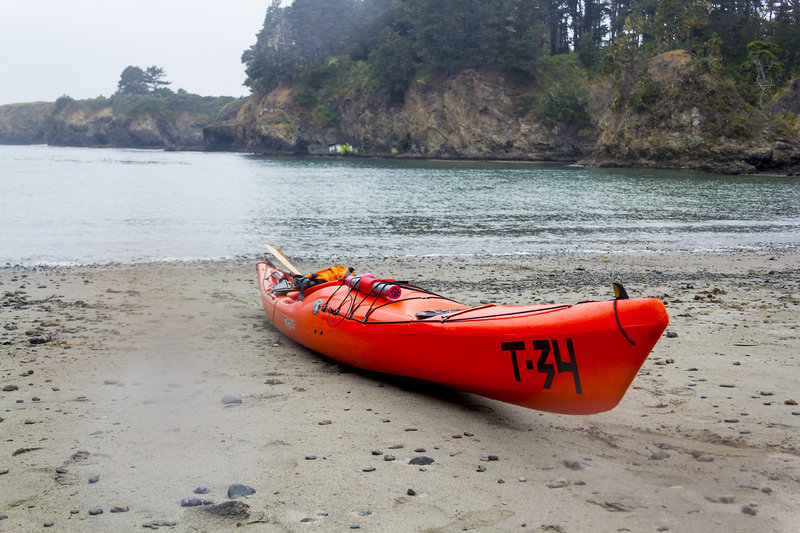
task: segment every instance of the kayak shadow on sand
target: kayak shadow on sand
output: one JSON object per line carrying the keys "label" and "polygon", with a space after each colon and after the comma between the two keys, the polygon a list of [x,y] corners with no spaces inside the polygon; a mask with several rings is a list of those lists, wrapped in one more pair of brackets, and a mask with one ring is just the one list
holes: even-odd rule
{"label": "kayak shadow on sand", "polygon": [[377,372],[363,369],[345,364],[309,349],[281,334],[281,342],[296,348],[298,355],[303,354],[311,360],[317,360],[325,364],[324,368],[320,369],[321,373],[332,374],[353,374],[374,382],[379,387],[392,387],[406,393],[423,396],[446,408],[453,408],[473,414],[485,419],[487,424],[499,425],[511,429],[520,429],[527,427],[527,423],[515,417],[513,411],[519,409],[528,410],[450,387],[420,379]]}

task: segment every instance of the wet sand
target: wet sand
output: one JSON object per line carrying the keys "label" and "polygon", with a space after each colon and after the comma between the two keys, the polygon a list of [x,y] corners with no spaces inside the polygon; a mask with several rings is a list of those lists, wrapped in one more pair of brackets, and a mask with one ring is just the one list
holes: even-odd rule
{"label": "wet sand", "polygon": [[[76,267],[0,269],[0,513],[0,531],[33,531],[47,526],[59,531],[136,531],[146,528],[173,531],[341,531],[357,526],[364,531],[795,531],[800,520],[800,337],[800,251],[638,254],[471,258],[300,258],[297,265],[310,271],[337,263],[415,283],[468,304],[568,302],[612,298],[611,281],[621,281],[631,295],[663,298],[672,321],[618,408],[592,417],[543,413],[420,382],[357,371],[309,351],[277,333],[265,320],[255,279],[255,260]],[[181,507],[182,500],[193,496],[217,504],[228,501],[227,488],[237,482],[257,490],[237,508]],[[410,459],[423,456],[434,460],[430,465],[411,465]],[[222,403],[226,395],[242,403]],[[202,485],[209,493],[193,494]]]}

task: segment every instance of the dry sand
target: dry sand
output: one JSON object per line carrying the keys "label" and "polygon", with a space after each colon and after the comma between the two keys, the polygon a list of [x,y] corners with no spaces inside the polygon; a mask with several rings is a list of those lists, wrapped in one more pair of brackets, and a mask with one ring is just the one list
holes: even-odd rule
{"label": "dry sand", "polygon": [[[48,525],[56,531],[140,531],[145,527],[174,531],[342,531],[357,526],[366,531],[798,531],[800,516],[800,338],[797,327],[800,314],[800,251],[613,255],[556,255],[494,258],[332,259],[363,272],[405,279],[473,305],[485,300],[512,303],[564,302],[611,298],[611,280],[622,280],[631,295],[663,297],[672,322],[619,406],[610,412],[586,417],[538,412],[423,383],[360,372],[324,358],[284,338],[266,323],[255,281],[255,260],[0,270],[0,391],[0,408],[0,518],[0,531],[37,531]],[[211,490],[200,498],[220,504],[232,483],[251,485],[257,492],[223,516],[209,512],[210,506],[181,507],[199,485]],[[298,261],[308,270],[328,266],[330,259]],[[434,459],[428,467],[408,464],[417,455]],[[223,404],[224,395],[238,396],[242,403]],[[105,513],[90,517],[93,507]]]}

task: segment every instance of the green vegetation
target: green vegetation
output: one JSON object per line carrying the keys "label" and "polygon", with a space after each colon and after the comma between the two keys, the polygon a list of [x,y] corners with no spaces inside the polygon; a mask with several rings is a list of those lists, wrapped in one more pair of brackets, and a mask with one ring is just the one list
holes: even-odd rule
{"label": "green vegetation", "polygon": [[[473,0],[297,0],[283,8],[279,0],[272,0],[256,42],[242,56],[247,75],[246,83],[258,95],[274,89],[280,82],[305,83],[310,92],[325,93],[321,103],[331,106],[344,83],[358,82],[362,87],[382,87],[398,102],[411,85],[433,73],[450,73],[469,68],[490,69],[503,73],[509,80],[522,80],[537,93],[521,105],[521,111],[542,105],[541,115],[558,120],[576,120],[585,110],[583,87],[593,76],[612,75],[621,91],[636,108],[650,105],[658,95],[652,80],[639,78],[646,72],[644,61],[669,50],[686,50],[740,92],[752,105],[764,104],[800,70],[800,4],[795,0],[504,0],[490,2]],[[567,58],[558,78],[551,75],[553,59]],[[307,99],[297,104],[310,110],[318,105]],[[359,72],[356,81],[341,73],[348,69]]]}
{"label": "green vegetation", "polygon": [[95,111],[110,106],[114,113],[139,118],[147,116],[157,116],[167,118],[175,117],[183,113],[187,113],[200,120],[209,121],[216,119],[223,107],[237,99],[230,97],[199,96],[179,88],[176,93],[167,87],[171,82],[166,81],[164,70],[154,65],[144,70],[135,66],[128,66],[123,70],[118,83],[118,91],[109,98],[101,96],[93,99],[75,100],[64,94],[56,100],[54,112],[59,113],[80,108]]}

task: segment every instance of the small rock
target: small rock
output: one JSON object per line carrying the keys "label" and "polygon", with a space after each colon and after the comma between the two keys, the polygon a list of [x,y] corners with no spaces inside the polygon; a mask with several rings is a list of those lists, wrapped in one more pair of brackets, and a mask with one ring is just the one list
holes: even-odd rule
{"label": "small rock", "polygon": [[416,494],[415,490],[411,488],[409,488],[406,493],[407,495],[411,496],[415,496]]}
{"label": "small rock", "polygon": [[772,489],[770,487],[766,486],[761,488],[761,492],[767,494],[771,493],[772,491]]}
{"label": "small rock", "polygon": [[7,468],[0,468],[0,475],[3,475],[8,473],[9,471],[9,469]]}
{"label": "small rock", "polygon": [[107,379],[102,382],[106,385],[118,385],[119,383],[119,381],[115,379]]}
{"label": "small rock", "polygon": [[221,400],[223,404],[240,404],[243,402],[242,401],[241,397],[236,396],[232,395],[224,395]]}
{"label": "small rock", "polygon": [[316,460],[316,455],[312,454],[308,454],[305,456],[305,460]]}
{"label": "small rock", "polygon": [[395,461],[396,459],[396,457],[392,455],[388,455],[388,454],[384,456],[384,460],[388,462],[391,461]]}
{"label": "small rock", "polygon": [[484,472],[486,471],[486,467],[482,465],[479,465],[476,470],[476,472]]}
{"label": "small rock", "polygon": [[374,450],[370,453],[374,456],[379,456],[383,454],[383,452],[379,450]]}
{"label": "small rock", "polygon": [[488,461],[499,461],[499,456],[497,455],[488,455],[487,457]]}
{"label": "small rock", "polygon": [[322,420],[318,422],[318,425],[328,425],[332,424],[332,421],[327,419],[326,420]]}
{"label": "small rock", "polygon": [[579,461],[576,461],[564,460],[563,463],[566,467],[572,470],[582,470],[586,468],[585,464]]}
{"label": "small rock", "polygon": [[412,458],[409,462],[409,464],[414,465],[429,465],[435,462],[432,458],[425,456],[419,456]]}
{"label": "small rock", "polygon": [[53,526],[55,524],[52,522],[45,522],[42,526],[48,528]]}
{"label": "small rock", "polygon": [[89,477],[88,482],[91,484],[97,483],[98,482],[100,478],[99,475],[96,475]]}
{"label": "small rock", "polygon": [[748,515],[753,515],[753,516],[757,514],[757,510],[749,504],[745,505],[741,508],[741,512]]}
{"label": "small rock", "polygon": [[89,515],[94,516],[99,515],[104,513],[103,509],[99,508],[92,508],[88,510]]}
{"label": "small rock", "polygon": [[79,514],[80,511],[78,509],[74,509],[70,511],[70,514],[74,515]]}
{"label": "small rock", "polygon": [[111,513],[120,513],[127,512],[129,511],[129,507],[125,505],[117,505],[113,507],[110,510]]}
{"label": "small rock", "polygon": [[669,338],[674,338],[678,337],[678,334],[676,332],[672,331],[667,331],[666,333],[666,337]]}
{"label": "small rock", "polygon": [[787,405],[793,406],[797,405],[797,401],[796,401],[793,399],[788,399],[784,401],[784,404]]}
{"label": "small rock", "polygon": [[197,487],[194,491],[195,494],[208,494],[210,491],[209,487],[201,486],[199,487]]}
{"label": "small rock", "polygon": [[550,481],[546,482],[546,486],[549,488],[554,489],[561,488],[565,487],[569,485],[569,482],[563,479],[559,479],[561,480]]}
{"label": "small rock", "polygon": [[371,510],[367,509],[364,509],[357,514],[360,516],[369,516],[373,514]]}
{"label": "small rock", "polygon": [[761,391],[760,394],[762,396],[772,396],[773,394],[773,392],[767,391]]}
{"label": "small rock", "polygon": [[16,385],[12,385],[14,384],[10,385],[7,385],[3,387],[2,391],[7,392],[17,391],[20,388]]}
{"label": "small rock", "polygon": [[181,500],[180,506],[185,507],[190,507],[201,506],[203,501],[196,497],[188,497]]}
{"label": "small rock", "polygon": [[374,467],[366,467],[361,470],[364,472],[373,472],[377,469]]}
{"label": "small rock", "polygon": [[228,498],[234,498],[238,496],[249,496],[255,494],[256,490],[249,486],[241,484],[231,484],[228,489]]}
{"label": "small rock", "polygon": [[714,461],[714,457],[709,455],[702,455],[698,457],[695,459],[699,462],[712,462]]}
{"label": "small rock", "polygon": [[413,450],[417,453],[425,453],[427,449],[420,447]]}

